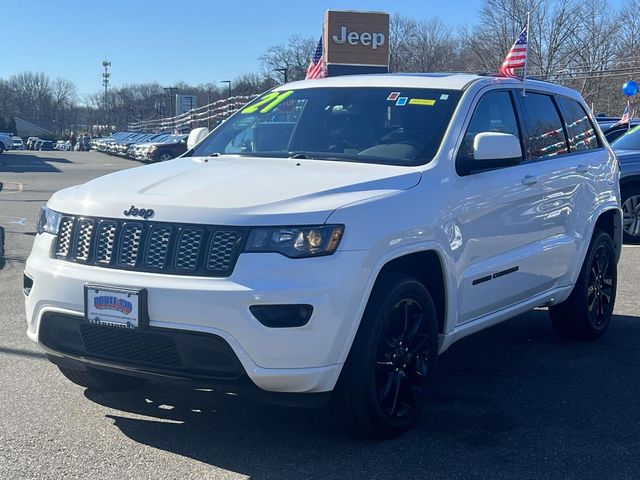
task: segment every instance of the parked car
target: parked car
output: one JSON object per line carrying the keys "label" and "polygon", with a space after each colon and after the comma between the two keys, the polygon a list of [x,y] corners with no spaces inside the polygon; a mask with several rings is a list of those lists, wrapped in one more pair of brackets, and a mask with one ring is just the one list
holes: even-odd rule
{"label": "parked car", "polygon": [[173,135],[168,139],[161,143],[152,143],[144,152],[144,160],[151,162],[166,161],[178,157],[187,151],[187,139],[188,135]]}
{"label": "parked car", "polygon": [[24,150],[25,148],[22,138],[13,135],[12,140],[13,142],[12,149],[17,150]]}
{"label": "parked car", "polygon": [[640,243],[640,124],[613,142],[611,145],[615,152],[620,166],[621,174],[620,181],[621,197],[623,216],[623,230],[625,243],[636,244]]}
{"label": "parked car", "polygon": [[41,140],[39,146],[38,145],[38,150],[43,151],[53,151],[54,149],[54,145],[52,141],[48,140]]}
{"label": "parked car", "polygon": [[5,133],[0,133],[0,154],[4,152],[6,150],[11,150],[13,147],[13,140],[11,134]]}
{"label": "parked car", "polygon": [[40,139],[37,137],[28,137],[26,145],[28,151],[29,150],[34,150],[36,141]]}
{"label": "parked car", "polygon": [[34,141],[33,145],[32,150],[40,150],[40,148],[44,140],[40,139],[38,139]]}
{"label": "parked car", "polygon": [[620,124],[620,117],[604,117],[595,117],[608,142],[611,143],[624,134],[630,129],[640,124],[640,119],[634,118],[629,122]]}
{"label": "parked car", "polygon": [[200,142],[194,129],[184,157],[147,167],[123,170],[53,194],[41,213],[32,252],[25,265],[24,287],[28,333],[69,380],[90,389],[120,391],[140,385],[145,379],[161,381],[189,380],[288,404],[325,404],[338,423],[359,434],[383,439],[411,429],[421,414],[436,371],[438,355],[460,339],[532,309],[548,305],[552,325],[562,338],[593,340],[605,334],[613,315],[622,232],[618,162],[578,92],[552,83],[528,80],[526,97],[518,80],[466,74],[338,76],[277,86],[233,115]]}

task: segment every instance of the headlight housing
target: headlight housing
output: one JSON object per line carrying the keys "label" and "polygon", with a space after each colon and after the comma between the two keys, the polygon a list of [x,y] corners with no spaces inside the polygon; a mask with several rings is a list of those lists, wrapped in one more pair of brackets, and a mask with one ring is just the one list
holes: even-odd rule
{"label": "headlight housing", "polygon": [[49,233],[57,236],[59,230],[62,214],[51,209],[44,205],[41,209],[39,217],[37,223],[36,228],[37,234],[45,233]]}
{"label": "headlight housing", "polygon": [[333,254],[338,247],[344,231],[344,225],[322,225],[318,226],[267,227],[255,228],[250,231],[244,251],[249,252],[267,252],[280,253],[291,258],[300,258],[315,257]]}

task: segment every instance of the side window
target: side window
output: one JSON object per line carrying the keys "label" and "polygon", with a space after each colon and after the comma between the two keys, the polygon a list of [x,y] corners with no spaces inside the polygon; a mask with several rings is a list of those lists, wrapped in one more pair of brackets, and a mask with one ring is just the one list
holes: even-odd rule
{"label": "side window", "polygon": [[473,160],[473,145],[475,136],[480,133],[485,132],[495,132],[512,134],[520,138],[518,126],[510,93],[507,91],[496,91],[485,94],[478,103],[472,117],[466,132],[457,157],[458,161],[465,162],[469,162]]}
{"label": "side window", "polygon": [[525,106],[529,122],[528,127],[528,132],[525,143],[527,152],[527,159],[541,159],[568,152],[565,135],[562,123],[558,112],[551,96],[547,95],[527,92],[526,96],[522,100]]}
{"label": "side window", "polygon": [[581,151],[594,149],[600,147],[595,131],[594,127],[584,109],[577,101],[564,97],[557,97],[558,103],[561,109],[564,119],[568,137],[569,151]]}

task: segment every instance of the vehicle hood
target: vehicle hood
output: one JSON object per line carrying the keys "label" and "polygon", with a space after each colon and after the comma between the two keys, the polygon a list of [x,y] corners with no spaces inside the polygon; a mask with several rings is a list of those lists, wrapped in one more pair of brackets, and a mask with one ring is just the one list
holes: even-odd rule
{"label": "vehicle hood", "polygon": [[215,158],[188,157],[121,171],[95,179],[85,184],[60,191],[51,198],[48,205],[55,210],[71,214],[102,217],[125,218],[124,211],[129,210],[132,205],[139,209],[154,209],[153,220],[162,221],[227,225],[265,225],[322,224],[335,209],[348,204],[409,189],[418,184],[422,175],[416,168],[348,162],[229,156]]}

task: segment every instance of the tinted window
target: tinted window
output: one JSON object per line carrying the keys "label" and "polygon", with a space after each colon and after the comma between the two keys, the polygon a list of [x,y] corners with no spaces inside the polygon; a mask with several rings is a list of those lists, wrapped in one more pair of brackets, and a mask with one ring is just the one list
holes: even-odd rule
{"label": "tinted window", "polygon": [[568,152],[564,132],[560,117],[551,97],[546,95],[527,92],[526,96],[522,99],[526,109],[528,117],[528,135],[526,139],[526,146],[528,154],[528,158],[533,159],[544,158]]}
{"label": "tinted window", "polygon": [[598,140],[593,126],[588,116],[583,108],[577,101],[564,97],[559,97],[557,99],[563,115],[567,132],[569,147],[569,151],[581,151],[598,148]]}
{"label": "tinted window", "polygon": [[204,156],[214,153],[287,158],[297,154],[316,159],[338,160],[403,165],[417,165],[426,163],[433,158],[439,147],[461,92],[445,90],[404,88],[331,87],[273,91],[269,92],[243,108],[213,131],[194,151],[193,155]]}
{"label": "tinted window", "polygon": [[460,149],[458,153],[458,159],[464,161],[469,161],[473,160],[473,145],[475,136],[479,133],[486,132],[495,132],[512,134],[520,138],[516,116],[514,111],[510,93],[506,91],[496,91],[484,95],[478,103],[472,117],[466,132]]}

